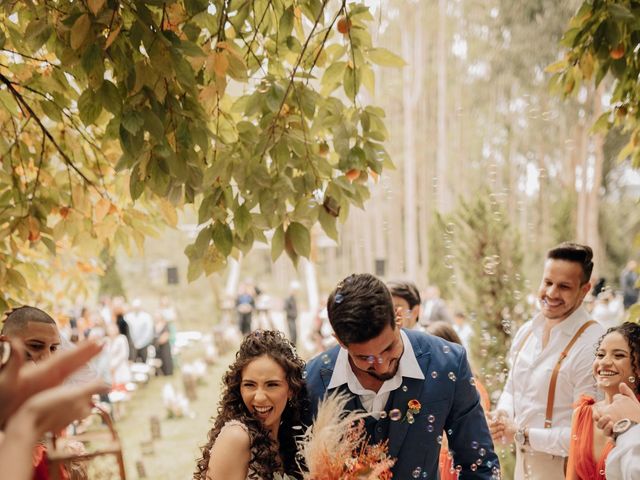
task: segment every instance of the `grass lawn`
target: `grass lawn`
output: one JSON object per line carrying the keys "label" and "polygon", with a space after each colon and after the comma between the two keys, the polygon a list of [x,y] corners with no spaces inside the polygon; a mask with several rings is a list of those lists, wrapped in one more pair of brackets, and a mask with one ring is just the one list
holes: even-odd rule
{"label": "grass lawn", "polygon": [[[197,387],[198,399],[189,406],[194,417],[168,418],[162,400],[162,389],[167,382],[172,383],[177,392],[183,392],[181,373],[178,367],[173,377],[154,377],[146,386],[140,386],[126,405],[122,417],[117,421],[116,426],[122,442],[128,480],[136,480],[140,477],[136,468],[136,461],[142,461],[146,472],[146,478],[157,480],[191,480],[197,459],[200,455],[198,447],[205,443],[210,424],[209,419],[215,413],[219,397],[221,378],[232,358],[231,353],[219,358],[215,365],[209,367],[206,377],[206,383]],[[143,455],[141,443],[151,439],[150,418],[155,415],[161,419],[161,439],[153,442],[153,454]]]}

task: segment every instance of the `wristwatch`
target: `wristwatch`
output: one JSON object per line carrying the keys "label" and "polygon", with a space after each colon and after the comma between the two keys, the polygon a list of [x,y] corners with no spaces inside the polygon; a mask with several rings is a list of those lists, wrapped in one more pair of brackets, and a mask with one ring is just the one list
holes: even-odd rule
{"label": "wristwatch", "polygon": [[514,436],[514,439],[517,444],[521,446],[529,445],[529,442],[528,429],[524,427],[523,428],[519,428],[516,432]]}
{"label": "wristwatch", "polygon": [[612,436],[615,441],[618,436],[628,431],[633,426],[638,424],[638,422],[633,421],[627,418],[624,418],[614,423],[612,430]]}

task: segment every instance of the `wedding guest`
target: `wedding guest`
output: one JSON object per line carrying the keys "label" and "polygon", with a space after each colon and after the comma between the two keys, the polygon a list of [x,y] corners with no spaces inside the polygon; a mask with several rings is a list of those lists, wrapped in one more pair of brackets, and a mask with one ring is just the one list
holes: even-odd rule
{"label": "wedding guest", "polygon": [[312,359],[307,366],[307,385],[311,401],[311,413],[315,415],[320,401],[327,393],[342,392],[350,397],[346,410],[363,410],[370,415],[364,419],[371,443],[388,442],[389,455],[397,460],[392,470],[394,479],[438,478],[438,464],[442,431],[447,432],[455,466],[460,466],[460,479],[489,479],[499,473],[499,464],[464,349],[434,336],[419,331],[398,328],[390,292],[382,281],[370,274],[354,274],[343,280],[328,297],[328,313],[330,322],[339,345]]}
{"label": "wedding guest", "polygon": [[86,342],[73,349],[49,358],[38,364],[25,364],[26,352],[23,344],[18,338],[11,341],[2,338],[0,342],[0,463],[2,467],[2,478],[14,480],[31,480],[34,476],[34,448],[45,432],[60,430],[74,420],[85,417],[90,412],[92,395],[106,392],[107,388],[103,383],[98,381],[88,384],[72,386],[60,385],[64,379],[100,352],[101,347],[93,342]]}
{"label": "wedding guest", "polygon": [[569,450],[573,403],[584,393],[595,395],[592,372],[594,345],[604,332],[603,327],[593,320],[582,306],[583,300],[591,289],[590,279],[593,266],[593,252],[589,246],[566,242],[548,250],[538,293],[540,312],[517,331],[510,350],[511,369],[495,411],[491,413],[490,427],[494,440],[507,444],[516,443],[516,463],[514,480],[547,480],[564,478],[565,461]]}
{"label": "wedding guest", "polygon": [[419,329],[423,328],[418,324],[418,320],[420,313],[421,300],[419,291],[413,282],[403,281],[391,281],[386,284],[391,294],[394,307],[400,320],[399,326],[410,329]]}
{"label": "wedding guest", "polygon": [[121,327],[115,323],[112,323],[107,326],[107,332],[110,339],[108,354],[110,359],[110,369],[113,389],[118,390],[124,390],[127,383],[131,382],[131,372],[129,366],[129,344],[127,338],[122,332]]}
{"label": "wedding guest", "polygon": [[634,390],[636,394],[640,394],[640,325],[628,322],[620,326],[609,329],[599,343],[593,364],[593,372],[598,390],[604,394],[604,399],[598,402],[591,396],[583,395],[578,402],[573,415],[569,456],[566,479],[570,480],[605,479],[605,461],[614,444],[603,431],[594,427],[596,422],[594,413],[613,403],[613,398],[619,391],[619,384],[624,383]]}
{"label": "wedding guest", "polygon": [[297,449],[295,435],[299,435],[302,415],[308,403],[303,376],[304,363],[298,356],[292,343],[280,332],[268,330],[258,330],[245,336],[234,361],[223,377],[223,390],[213,428],[209,431],[207,444],[202,447],[202,456],[198,461],[194,476],[195,480],[226,480],[271,479],[277,471],[301,479],[296,457]]}
{"label": "wedding guest", "polygon": [[52,317],[45,312],[35,307],[29,306],[24,306],[14,309],[8,314],[4,322],[0,333],[10,339],[18,339],[24,344],[26,359],[37,363],[48,358],[60,348],[61,342],[60,334],[57,326]]}

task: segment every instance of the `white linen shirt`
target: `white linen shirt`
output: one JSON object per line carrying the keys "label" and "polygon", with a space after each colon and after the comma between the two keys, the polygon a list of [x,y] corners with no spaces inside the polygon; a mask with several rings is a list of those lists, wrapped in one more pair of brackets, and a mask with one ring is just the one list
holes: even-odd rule
{"label": "white linen shirt", "polygon": [[[603,327],[597,323],[589,326],[575,343],[562,363],[557,380],[553,410],[552,428],[544,428],[545,415],[550,381],[552,373],[561,353],[581,326],[590,319],[588,312],[581,306],[567,318],[551,329],[548,343],[543,350],[542,346],[545,318],[539,314],[520,328],[513,341],[510,352],[511,369],[496,409],[506,410],[519,428],[529,427],[529,442],[532,450],[559,456],[568,456],[570,441],[573,404],[584,393],[596,398],[597,393],[592,371],[597,342],[604,332]],[[530,330],[532,332],[520,350],[523,341]],[[520,349],[514,366],[514,354]]]}
{"label": "white linen shirt", "polygon": [[401,329],[400,333],[403,344],[403,353],[400,359],[398,369],[394,377],[384,382],[377,393],[362,386],[354,373],[348,360],[348,351],[340,347],[328,389],[334,389],[346,383],[352,393],[358,395],[363,406],[368,413],[376,419],[380,419],[380,414],[385,407],[391,392],[401,387],[403,377],[425,380],[425,377],[416,359],[411,343],[405,333]]}

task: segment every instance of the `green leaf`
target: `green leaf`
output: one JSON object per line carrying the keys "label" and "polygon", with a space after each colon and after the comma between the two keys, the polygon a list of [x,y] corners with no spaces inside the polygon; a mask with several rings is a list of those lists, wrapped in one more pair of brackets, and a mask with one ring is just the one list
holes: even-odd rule
{"label": "green leaf", "polygon": [[129,133],[135,135],[138,131],[144,124],[144,119],[139,112],[130,110],[124,114],[122,119],[121,124]]}
{"label": "green leaf", "polygon": [[52,255],[56,256],[56,246],[55,242],[51,239],[43,236],[41,239],[44,244]]}
{"label": "green leaf", "polygon": [[212,235],[214,243],[216,247],[224,256],[228,256],[231,252],[233,245],[233,237],[232,232],[228,225],[220,222],[215,222]]}
{"label": "green leaf", "polygon": [[633,22],[636,20],[634,14],[624,6],[618,3],[613,3],[608,5],[608,9],[611,16],[616,20],[629,22]]}
{"label": "green leaf", "polygon": [[344,70],[343,85],[345,93],[349,99],[354,99],[357,94],[359,90],[361,77],[357,69],[352,68],[349,66]]}
{"label": "green leaf", "polygon": [[144,120],[144,129],[158,142],[163,141],[165,133],[163,123],[154,112],[149,109],[145,109],[142,113],[142,116]]}
{"label": "green leaf", "polygon": [[374,63],[381,66],[390,67],[403,67],[407,64],[402,58],[395,54],[385,48],[370,48],[367,53],[370,60]]}
{"label": "green leaf", "polygon": [[122,100],[119,92],[115,84],[108,80],[104,80],[98,92],[98,95],[101,100],[103,108],[110,112],[114,114],[119,114],[121,110]]}
{"label": "green leaf", "polygon": [[285,238],[284,230],[282,224],[279,227],[275,229],[274,234],[271,241],[271,258],[274,263],[281,255],[284,248]]}
{"label": "green leaf", "polygon": [[328,213],[324,206],[319,209],[319,221],[324,231],[329,237],[337,242],[338,240],[338,232],[336,227],[337,223],[337,217]]}
{"label": "green leaf", "polygon": [[278,29],[278,36],[281,40],[285,40],[291,33],[293,28],[294,16],[293,6],[289,6],[284,12],[279,20]]}
{"label": "green leaf", "polygon": [[78,99],[78,108],[81,119],[85,125],[92,125],[98,117],[102,110],[101,102],[97,101],[96,95],[94,93],[91,89],[86,89]]}
{"label": "green leaf", "polygon": [[189,262],[187,274],[187,278],[189,282],[193,282],[202,275],[203,271],[203,266],[202,259],[198,259],[196,260],[190,260]]}
{"label": "green leaf", "polygon": [[246,204],[242,204],[235,212],[234,217],[234,226],[237,233],[240,238],[244,238],[251,225],[251,216],[247,208]]}
{"label": "green leaf", "polygon": [[76,20],[71,28],[70,39],[70,45],[73,50],[78,50],[82,46],[89,31],[91,26],[91,21],[88,14],[86,13],[76,19]]}
{"label": "green leaf", "polygon": [[295,253],[301,256],[308,257],[310,253],[310,232],[305,226],[297,222],[292,222],[287,229],[285,236],[285,242],[291,244]]}
{"label": "green leaf", "polygon": [[62,116],[59,108],[52,102],[48,100],[44,100],[39,102],[42,109],[45,114],[52,120],[58,122],[62,121]]}
{"label": "green leaf", "polygon": [[321,83],[323,87],[326,88],[322,90],[326,93],[329,93],[335,89],[339,84],[344,75],[347,66],[347,62],[339,61],[341,62],[336,62],[329,66],[325,71],[322,77]]}

